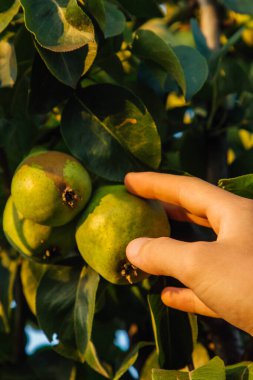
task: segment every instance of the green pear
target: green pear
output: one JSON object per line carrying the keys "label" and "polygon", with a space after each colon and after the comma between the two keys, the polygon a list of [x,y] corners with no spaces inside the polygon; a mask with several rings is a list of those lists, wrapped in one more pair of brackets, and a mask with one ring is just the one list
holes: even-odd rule
{"label": "green pear", "polygon": [[129,263],[125,253],[127,244],[132,240],[139,237],[155,237],[170,236],[170,226],[164,210],[162,206],[158,201],[152,200],[145,200],[129,193],[123,185],[112,185],[102,187],[98,189],[92,198],[84,212],[77,226],[76,235],[76,240],[78,248],[85,261],[104,278],[110,282],[116,284],[131,284],[140,281],[148,275],[141,271]]}
{"label": "green pear", "polygon": [[53,151],[39,152],[28,157],[23,161],[17,169],[12,180],[11,191],[14,202],[18,210],[24,217],[37,223],[52,226],[58,226],[63,225],[69,222],[84,208],[91,194],[91,181],[88,173],[84,167],[73,157],[64,153]]}
{"label": "green pear", "polygon": [[76,246],[75,239],[75,234],[76,222],[73,221],[63,226],[57,227],[53,227],[41,225],[23,217],[23,215],[17,210],[11,196],[9,198],[6,204],[3,216],[3,229],[7,239],[13,248],[26,257],[28,257],[38,262],[49,263],[53,263],[61,260],[74,254],[74,250]]}

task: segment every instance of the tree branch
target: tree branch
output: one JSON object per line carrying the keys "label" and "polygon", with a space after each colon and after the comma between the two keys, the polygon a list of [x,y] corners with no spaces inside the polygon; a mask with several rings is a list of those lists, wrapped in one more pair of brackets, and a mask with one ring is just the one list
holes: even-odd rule
{"label": "tree branch", "polygon": [[216,2],[215,0],[198,0],[198,2],[200,9],[200,24],[202,32],[206,39],[207,46],[208,46],[210,50],[215,50],[219,49],[220,45],[220,40],[219,21],[217,9]]}

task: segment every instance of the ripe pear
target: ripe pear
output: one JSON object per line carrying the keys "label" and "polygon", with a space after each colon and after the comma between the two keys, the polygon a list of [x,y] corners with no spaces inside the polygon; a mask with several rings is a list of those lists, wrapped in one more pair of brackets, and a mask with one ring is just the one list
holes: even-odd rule
{"label": "ripe pear", "polygon": [[64,153],[53,151],[39,152],[28,157],[23,161],[17,169],[12,180],[11,191],[14,202],[18,210],[24,217],[37,223],[52,226],[60,226],[69,222],[83,209],[89,198],[91,193],[91,181],[88,173],[84,167],[73,157]]}
{"label": "ripe pear", "polygon": [[170,226],[164,210],[162,206],[158,201],[152,200],[145,200],[129,193],[123,185],[113,185],[100,187],[95,193],[84,212],[77,226],[76,235],[76,240],[78,248],[85,261],[104,278],[110,282],[116,284],[131,284],[140,281],[148,275],[141,271],[129,263],[125,253],[127,244],[132,240],[139,237],[150,237],[154,238],[170,235]]}
{"label": "ripe pear", "polygon": [[73,221],[63,226],[57,227],[53,227],[41,225],[23,217],[23,215],[17,210],[11,196],[9,198],[6,204],[3,216],[3,229],[7,239],[13,248],[26,257],[28,257],[37,262],[50,263],[54,263],[72,255],[74,255],[74,250],[76,246],[75,239],[75,234],[76,222]]}

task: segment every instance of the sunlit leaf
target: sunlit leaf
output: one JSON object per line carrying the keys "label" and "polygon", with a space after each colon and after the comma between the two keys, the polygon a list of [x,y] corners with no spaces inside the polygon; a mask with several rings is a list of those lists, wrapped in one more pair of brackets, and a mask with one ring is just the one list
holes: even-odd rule
{"label": "sunlit leaf", "polygon": [[226,379],[225,368],[224,362],[218,357],[216,356],[206,364],[205,365],[198,368],[193,371],[191,371],[190,378],[192,380],[203,380],[201,379],[210,380],[224,380]]}
{"label": "sunlit leaf", "polygon": [[36,0],[32,1],[28,0],[21,0],[21,3],[24,9],[26,26],[34,35],[37,41],[41,46],[56,52],[63,52],[75,50],[89,43],[94,41],[94,29],[90,19],[77,4],[77,0],[67,0],[63,1],[57,0]]}
{"label": "sunlit leaf", "polygon": [[30,308],[34,315],[36,315],[36,296],[37,290],[40,280],[42,277],[44,273],[47,268],[47,265],[44,265],[33,262],[29,260],[24,260],[22,264],[21,271],[21,278],[23,289],[24,294],[27,302]]}
{"label": "sunlit leaf", "polygon": [[218,185],[220,187],[237,195],[247,198],[253,199],[253,174],[248,174],[233,178],[221,179],[219,180]]}
{"label": "sunlit leaf", "polygon": [[0,9],[0,33],[6,28],[13,18],[18,12],[20,7],[20,0],[12,0],[11,2],[7,0],[1,0]]}
{"label": "sunlit leaf", "polygon": [[85,46],[73,51],[67,52],[54,52],[43,48],[37,44],[36,45],[37,50],[48,69],[59,81],[73,88],[76,88],[77,84],[81,77],[83,75],[88,71],[94,60],[96,56],[97,46],[95,42],[93,42],[85,45]]}
{"label": "sunlit leaf", "polygon": [[251,362],[240,362],[242,363],[237,363],[232,365],[226,366],[226,380],[252,380],[253,378],[253,363]]}
{"label": "sunlit leaf", "polygon": [[179,371],[173,370],[172,370],[152,369],[152,380],[191,380],[188,373],[186,372]]}
{"label": "sunlit leaf", "polygon": [[116,372],[113,378],[113,380],[119,380],[128,369],[134,364],[137,359],[139,354],[139,350],[144,347],[151,345],[150,343],[146,342],[139,342],[129,353],[124,360],[120,367]]}
{"label": "sunlit leaf", "polygon": [[135,157],[141,162],[153,168],[158,167],[161,157],[161,142],[154,121],[144,105],[133,93],[121,87],[107,84],[101,84],[88,87],[79,92],[67,105],[64,110],[62,117],[62,133],[66,143],[72,153],[80,159],[93,172],[105,178],[118,181],[122,181],[125,174],[131,170],[138,170],[142,166],[133,158]]}

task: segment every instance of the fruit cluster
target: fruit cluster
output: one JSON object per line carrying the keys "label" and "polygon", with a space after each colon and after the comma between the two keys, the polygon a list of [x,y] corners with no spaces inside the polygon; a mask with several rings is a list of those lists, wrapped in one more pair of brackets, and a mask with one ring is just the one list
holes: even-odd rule
{"label": "fruit cluster", "polygon": [[[3,219],[3,227],[6,237],[11,245],[22,255],[38,262],[46,264],[58,263],[74,255],[81,255],[88,264],[110,282],[117,284],[135,283],[143,279],[147,275],[138,270],[126,260],[125,249],[129,241],[140,236],[157,237],[170,235],[170,227],[164,211],[158,202],[151,200],[145,200],[128,193],[124,185],[114,185],[104,186],[96,190],[91,198],[92,188],[90,176],[84,167],[73,157],[64,153],[53,151],[48,151],[31,155],[22,162],[14,174],[11,187],[11,195],[6,204]],[[83,215],[79,216],[84,208]]]}

